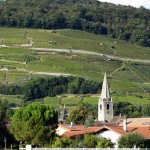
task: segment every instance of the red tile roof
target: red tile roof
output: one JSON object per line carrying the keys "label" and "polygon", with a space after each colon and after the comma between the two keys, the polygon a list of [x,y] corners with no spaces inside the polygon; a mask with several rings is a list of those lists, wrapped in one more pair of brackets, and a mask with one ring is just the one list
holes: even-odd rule
{"label": "red tile roof", "polygon": [[150,127],[136,127],[134,131],[135,132],[137,132],[143,135],[144,139],[150,139]]}
{"label": "red tile roof", "polygon": [[101,130],[103,128],[98,126],[96,127],[89,127],[84,130],[85,135],[86,134],[95,133]]}
{"label": "red tile roof", "polygon": [[61,136],[67,137],[70,138],[76,137],[74,136],[84,135],[84,131],[68,131],[66,132]]}
{"label": "red tile roof", "polygon": [[60,124],[59,127],[62,128],[63,128],[69,131],[81,131],[85,129],[84,125],[77,125],[75,124],[71,126],[70,124]]}
{"label": "red tile roof", "polygon": [[[113,131],[121,135],[125,133],[126,133],[123,129],[123,127],[121,126],[108,126],[110,127],[105,126],[103,127],[109,130]],[[127,128],[128,132],[130,132],[134,131],[135,127],[129,127]]]}
{"label": "red tile roof", "polygon": [[[147,127],[149,126],[150,128],[150,118],[127,118],[127,126],[130,127],[141,127],[139,126],[144,127],[148,126]],[[121,121],[119,125],[119,126],[123,126],[123,122]]]}
{"label": "red tile roof", "polygon": [[[82,125],[74,125],[72,126],[64,124],[62,124],[58,126],[61,127],[67,130],[62,136],[68,137],[70,138],[80,135],[88,134],[97,133],[101,131],[109,130],[117,133],[118,134],[122,135],[126,133],[123,129],[123,127],[121,126],[100,126],[102,127],[96,126],[84,128],[84,126]],[[130,132],[136,132],[141,133],[144,137],[146,139],[150,139],[150,127],[144,127],[138,126],[140,127],[135,127],[131,126],[133,127],[127,127],[129,133]]]}

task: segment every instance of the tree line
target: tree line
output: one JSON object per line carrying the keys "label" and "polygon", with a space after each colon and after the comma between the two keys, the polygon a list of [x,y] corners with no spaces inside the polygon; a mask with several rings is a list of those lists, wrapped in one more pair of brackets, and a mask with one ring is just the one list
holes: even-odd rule
{"label": "tree line", "polygon": [[[97,115],[98,109],[97,104],[95,105],[93,105],[85,103],[80,103],[79,105],[71,109],[65,123],[75,122],[73,123],[78,124],[84,124],[87,128],[87,126],[91,126],[94,125],[94,120],[97,119]],[[114,113],[113,111],[113,116],[127,116],[129,118],[136,118],[150,116],[150,106],[148,105],[135,105],[128,102],[115,102],[113,107]]]}
{"label": "tree line", "polygon": [[109,37],[128,41],[132,43],[136,43],[143,46],[150,46],[150,10],[143,7],[136,8],[129,6],[116,5],[109,3],[105,3],[95,0],[91,1],[91,0],[41,0],[37,3],[37,0],[24,0],[20,1],[16,0],[6,0],[4,1],[0,1],[0,26],[15,27],[27,28],[62,29],[68,28],[73,29],[77,29],[94,33],[99,34],[106,35]]}
{"label": "tree line", "polygon": [[32,100],[45,97],[48,96],[53,97],[57,95],[66,93],[73,94],[85,94],[90,93],[92,94],[100,92],[101,86],[101,84],[93,81],[85,80],[84,78],[78,77],[53,77],[49,78],[38,78],[29,80],[26,84],[21,85],[7,84],[9,85],[1,84],[0,87],[0,94],[15,95],[23,95],[24,101]]}

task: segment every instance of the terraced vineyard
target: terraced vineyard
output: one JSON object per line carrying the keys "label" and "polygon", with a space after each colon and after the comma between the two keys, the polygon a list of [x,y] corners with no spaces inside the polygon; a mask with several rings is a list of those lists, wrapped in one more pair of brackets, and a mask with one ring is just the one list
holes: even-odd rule
{"label": "terraced vineyard", "polygon": [[[111,87],[112,92],[123,93],[142,93],[146,94],[149,93],[150,87],[150,49],[142,47],[122,41],[107,38],[104,36],[95,35],[93,34],[75,30],[42,30],[7,28],[0,28],[0,83],[18,83],[27,82],[28,80],[37,76],[56,75],[63,75],[67,76],[70,75],[81,76],[89,80],[94,80],[100,82],[102,81],[104,72],[107,72]],[[70,99],[63,100],[62,98],[63,103],[69,104]],[[107,55],[111,55],[112,59],[108,59]],[[42,50],[38,50],[32,48],[40,48]],[[81,101],[78,97],[76,101]],[[126,60],[130,58],[133,61]],[[61,49],[61,51],[57,51],[57,49]],[[43,101],[48,102],[48,99]],[[48,50],[43,49],[42,48],[47,48]],[[125,58],[123,59],[118,59],[116,58]],[[142,60],[140,62],[135,60]],[[89,55],[88,52],[92,52]],[[144,62],[145,59],[148,62]],[[86,102],[87,100],[83,100]]]}

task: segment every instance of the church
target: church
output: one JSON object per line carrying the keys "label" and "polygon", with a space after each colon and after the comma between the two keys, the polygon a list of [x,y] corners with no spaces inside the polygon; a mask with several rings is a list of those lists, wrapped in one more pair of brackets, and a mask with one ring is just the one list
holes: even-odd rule
{"label": "church", "polygon": [[105,73],[103,82],[101,95],[98,102],[98,121],[106,122],[110,122],[113,117],[113,104],[111,96],[110,98],[110,93],[108,84],[107,77],[106,73]]}
{"label": "church", "polygon": [[[96,123],[101,122],[110,122],[113,117],[113,105],[112,98],[110,96],[109,86],[108,84],[107,77],[106,73],[105,73],[103,82],[101,95],[98,102],[98,116],[97,120],[98,122]],[[64,109],[61,111],[60,116],[58,121],[61,123],[65,122],[66,119],[68,115],[69,115],[67,110],[65,106],[64,105]]]}
{"label": "church", "polygon": [[[144,139],[146,140],[150,140],[150,119],[149,117],[145,118],[128,118],[120,116],[113,116],[113,103],[112,99],[110,95],[109,86],[106,73],[105,73],[102,87],[101,94],[98,101],[98,116],[96,121],[95,122],[94,126],[87,127],[86,129],[84,125],[77,124],[73,124],[71,121],[71,124],[59,124],[58,128],[56,130],[56,134],[59,136],[67,137],[69,138],[73,138],[77,136],[84,136],[84,134],[93,134],[98,137],[104,137],[111,140],[115,145],[116,149],[118,146],[118,139],[124,134],[128,132],[137,132],[143,135]],[[69,115],[65,108],[64,109],[66,110],[62,111],[62,115],[60,119],[63,123],[64,119],[63,116]]]}

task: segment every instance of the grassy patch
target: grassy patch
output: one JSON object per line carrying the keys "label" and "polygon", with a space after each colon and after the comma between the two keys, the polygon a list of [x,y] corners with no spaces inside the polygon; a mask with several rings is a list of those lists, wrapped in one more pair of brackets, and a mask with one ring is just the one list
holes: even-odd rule
{"label": "grassy patch", "polygon": [[17,104],[15,105],[20,106],[22,102],[22,100],[21,96],[13,95],[0,95],[0,99],[2,102],[7,101],[8,101],[9,104]]}
{"label": "grassy patch", "polygon": [[72,97],[62,97],[61,100],[61,104],[64,105],[64,104],[68,106],[75,106],[79,104],[81,102],[82,98],[80,97],[74,97],[70,96]]}
{"label": "grassy patch", "polygon": [[60,103],[60,98],[56,97],[47,97],[43,99],[44,103],[45,104],[49,104],[53,106],[54,107],[59,107]]}
{"label": "grassy patch", "polygon": [[87,103],[93,105],[97,105],[98,103],[99,97],[84,97],[82,102],[85,103]]}
{"label": "grassy patch", "polygon": [[127,96],[129,95],[125,95],[115,96],[114,94],[113,99],[114,102],[119,102],[117,101],[122,102],[127,102],[131,103],[135,105],[149,105],[150,103],[150,97],[142,95],[138,95],[140,94],[136,95],[131,95]]}

